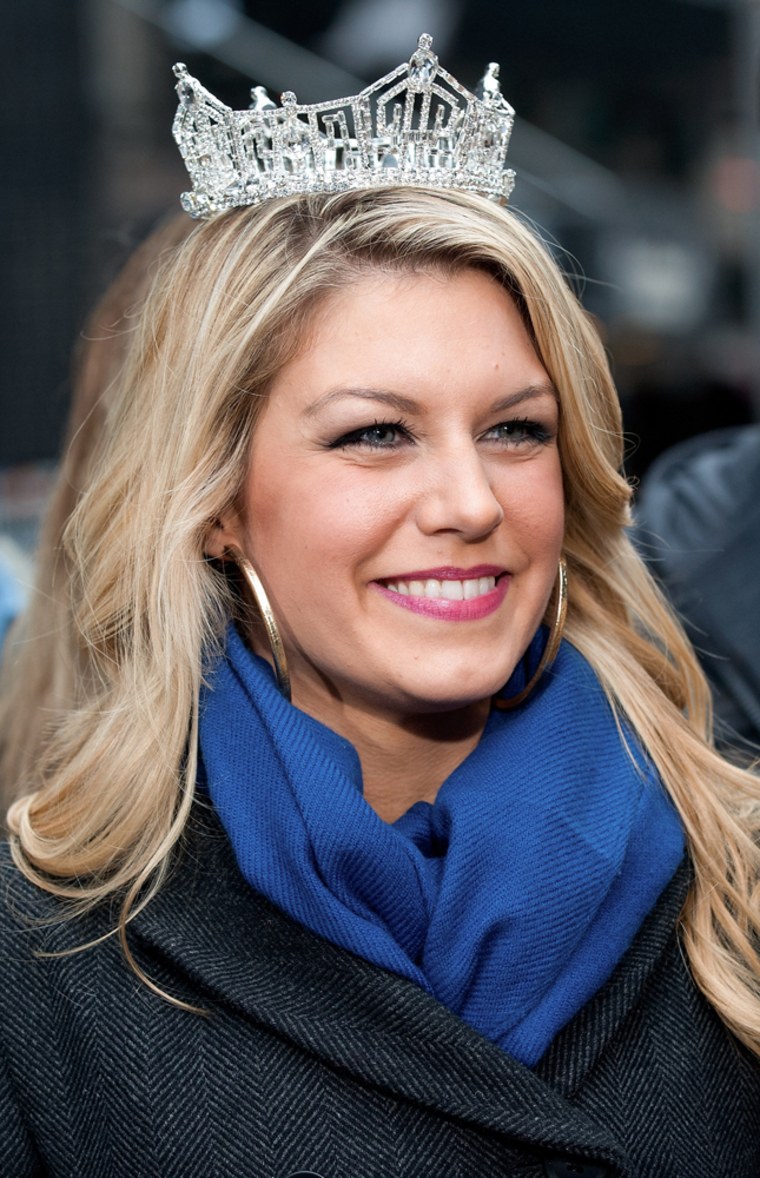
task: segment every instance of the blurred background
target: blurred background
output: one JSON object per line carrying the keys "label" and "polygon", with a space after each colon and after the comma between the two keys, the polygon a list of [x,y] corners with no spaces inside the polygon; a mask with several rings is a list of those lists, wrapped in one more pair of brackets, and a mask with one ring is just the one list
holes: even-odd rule
{"label": "blurred background", "polygon": [[659,452],[691,434],[760,419],[760,153],[758,75],[760,0],[639,0],[633,5],[597,0],[331,0],[12,0],[3,8],[0,221],[2,312],[0,316],[0,532],[24,550],[30,547],[61,441],[68,404],[71,349],[90,308],[134,247],[189,185],[170,134],[175,102],[171,64],[182,59],[221,100],[243,108],[252,84],[295,91],[302,102],[349,94],[409,57],[421,31],[431,32],[443,66],[474,88],[488,60],[500,61],[502,89],[518,114],[510,155],[519,177],[512,203],[544,228],[605,337],[624,404],[629,439],[628,471],[638,479]]}

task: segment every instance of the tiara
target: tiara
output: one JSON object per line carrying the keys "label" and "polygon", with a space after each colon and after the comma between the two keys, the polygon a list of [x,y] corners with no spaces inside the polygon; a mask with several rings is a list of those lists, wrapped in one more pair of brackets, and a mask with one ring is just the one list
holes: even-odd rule
{"label": "tiara", "polygon": [[259,85],[251,90],[251,109],[235,112],[210,94],[181,64],[174,65],[179,103],[172,130],[192,181],[193,191],[182,195],[182,207],[193,217],[206,218],[235,207],[257,204],[271,198],[297,194],[326,193],[404,185],[473,191],[504,203],[514,187],[514,172],[504,164],[515,113],[500,93],[497,64],[491,62],[475,96],[439,65],[429,34],[422,34],[412,58],[354,96],[322,104],[299,105],[293,92],[284,92],[279,108]]}

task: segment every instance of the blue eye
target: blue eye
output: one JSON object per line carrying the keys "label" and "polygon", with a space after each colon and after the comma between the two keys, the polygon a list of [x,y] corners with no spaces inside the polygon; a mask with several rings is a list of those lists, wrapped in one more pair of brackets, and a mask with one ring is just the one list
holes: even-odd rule
{"label": "blue eye", "polygon": [[488,440],[492,439],[503,444],[512,445],[530,444],[539,445],[544,444],[552,440],[554,435],[544,424],[531,419],[515,419],[499,423],[486,432],[484,439]]}
{"label": "blue eye", "polygon": [[382,422],[376,421],[372,426],[365,426],[347,433],[330,443],[330,449],[353,447],[380,450],[393,449],[411,440],[410,432],[403,422]]}

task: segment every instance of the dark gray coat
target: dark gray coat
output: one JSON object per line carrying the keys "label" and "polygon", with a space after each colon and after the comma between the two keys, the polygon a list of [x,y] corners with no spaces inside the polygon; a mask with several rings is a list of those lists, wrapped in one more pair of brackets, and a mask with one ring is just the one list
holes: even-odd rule
{"label": "dark gray coat", "polygon": [[107,913],[66,925],[48,922],[56,907],[21,880],[4,851],[0,908],[0,1174],[5,1178],[286,1178],[306,1172],[326,1178],[601,1178],[757,1178],[760,1173],[760,1069],[728,1034],[693,985],[673,932],[689,879],[682,868],[610,982],[564,1030],[533,1072],[518,1064],[419,989],[329,944],[281,914],[245,884],[214,818],[196,819],[170,883],[130,926],[130,942],[140,963],[159,985],[207,1010],[204,1016],[180,1010],[150,993],[130,972],[113,938],[71,957],[34,956],[80,944],[108,926]]}
{"label": "dark gray coat", "polygon": [[711,433],[687,440],[660,457],[644,480],[637,510],[640,550],[666,589],[685,624],[713,688],[718,738],[728,746],[741,741],[760,746],[760,522],[760,424]]}

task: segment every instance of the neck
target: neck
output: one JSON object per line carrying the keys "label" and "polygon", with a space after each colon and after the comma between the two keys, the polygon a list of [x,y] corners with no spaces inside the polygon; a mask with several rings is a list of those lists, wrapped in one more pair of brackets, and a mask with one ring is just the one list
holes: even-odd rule
{"label": "neck", "polygon": [[332,701],[334,706],[316,708],[296,696],[294,703],[350,741],[358,753],[362,768],[364,799],[385,822],[392,823],[418,801],[433,802],[441,785],[478,744],[490,710],[490,700],[484,700],[452,712],[405,716],[397,716],[349,707],[338,701]]}

